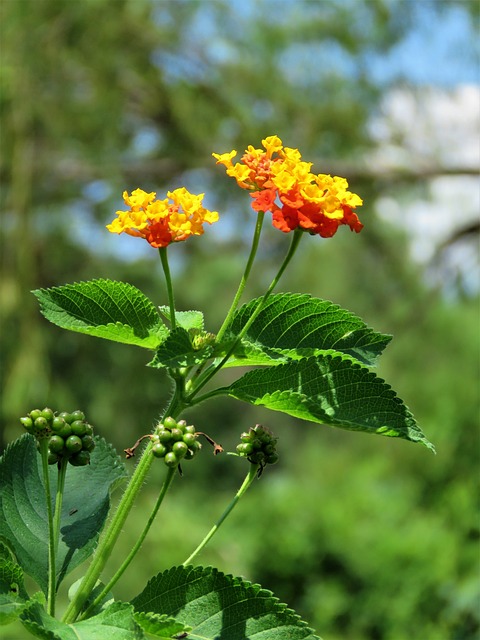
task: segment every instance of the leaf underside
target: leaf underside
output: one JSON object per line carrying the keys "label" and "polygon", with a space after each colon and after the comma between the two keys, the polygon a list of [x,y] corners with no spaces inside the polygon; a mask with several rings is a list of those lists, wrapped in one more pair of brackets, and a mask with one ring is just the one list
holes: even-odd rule
{"label": "leaf underside", "polygon": [[[41,460],[33,436],[26,434],[8,446],[0,460],[0,535],[14,551],[17,560],[25,572],[34,578],[45,594],[47,590],[48,552],[48,525]],[[65,575],[79,565],[91,555],[108,513],[110,502],[110,492],[127,476],[123,464],[111,446],[102,439],[96,437],[96,446],[91,455],[91,464],[84,467],[68,467],[63,501],[56,571],[59,584]],[[50,465],[49,469],[52,497],[54,501],[58,473],[56,465]]]}

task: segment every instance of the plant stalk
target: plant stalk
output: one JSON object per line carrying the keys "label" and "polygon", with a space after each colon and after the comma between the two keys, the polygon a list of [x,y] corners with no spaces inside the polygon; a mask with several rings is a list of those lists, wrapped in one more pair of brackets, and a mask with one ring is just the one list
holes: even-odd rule
{"label": "plant stalk", "polygon": [[251,463],[249,471],[245,479],[240,488],[217,522],[189,557],[183,562],[183,566],[190,564],[194,558],[195,558],[211,539],[247,490],[250,486],[257,475],[259,465]]}
{"label": "plant stalk", "polygon": [[88,618],[96,606],[113,587],[123,574],[140,548],[150,528],[154,521],[158,511],[173,481],[177,469],[169,468],[156,503],[148,520],[143,530],[134,546],[117,571],[100,593],[82,615],[80,619]]}
{"label": "plant stalk", "polygon": [[226,354],[218,364],[206,369],[202,376],[197,380],[193,390],[188,396],[189,404],[194,397],[206,384],[224,365],[228,360],[237,346],[264,307],[269,297],[276,286],[295,253],[298,247],[301,238],[304,232],[298,227],[294,232],[289,249],[276,275],[273,279],[264,295],[259,301],[257,306],[252,315],[243,327],[236,339],[229,349]]}
{"label": "plant stalk", "polygon": [[251,248],[248,260],[238,288],[231,306],[223,323],[217,334],[217,342],[220,342],[225,332],[230,324],[244,290],[246,284],[257,252],[265,213],[261,211],[258,213],[256,225]]}
{"label": "plant stalk", "polygon": [[54,515],[52,505],[52,498],[49,474],[48,455],[48,439],[44,438],[39,441],[42,464],[42,471],[44,480],[47,511],[48,529],[48,579],[47,602],[47,613],[53,617],[55,613],[56,585],[56,553],[57,547],[55,535]]}
{"label": "plant stalk", "polygon": [[[66,624],[74,622],[80,613],[87,599],[94,587],[110,556],[136,498],[143,485],[154,458],[151,452],[152,442],[150,441],[145,448],[114,515],[103,535],[96,550],[91,563],[75,595],[64,615],[63,620]],[[175,394],[163,417],[170,415],[174,417],[180,413],[182,406],[177,403],[177,394]]]}
{"label": "plant stalk", "polygon": [[167,251],[167,247],[160,247],[159,251],[162,267],[164,272],[167,289],[168,299],[169,300],[170,316],[171,329],[173,330],[176,328],[175,307],[174,293],[168,260]]}

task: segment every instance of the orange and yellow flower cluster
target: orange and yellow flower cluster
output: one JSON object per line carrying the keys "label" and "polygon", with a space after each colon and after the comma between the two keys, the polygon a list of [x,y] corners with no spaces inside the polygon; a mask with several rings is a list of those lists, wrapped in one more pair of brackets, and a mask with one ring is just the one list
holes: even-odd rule
{"label": "orange and yellow flower cluster", "polygon": [[204,194],[196,195],[190,193],[183,187],[167,193],[167,199],[157,201],[155,192],[148,193],[140,189],[135,190],[129,195],[125,190],[123,197],[125,204],[129,207],[129,211],[116,211],[117,217],[106,228],[113,233],[125,233],[132,236],[145,238],[151,246],[156,248],[165,247],[171,243],[185,240],[192,235],[202,235],[204,222],[212,223],[217,221],[219,216],[217,212],[207,210],[202,205]]}
{"label": "orange and yellow flower cluster", "polygon": [[235,178],[239,186],[251,192],[253,210],[271,212],[274,226],[284,232],[289,232],[299,227],[307,232],[325,237],[332,237],[340,225],[347,225],[356,232],[360,232],[363,226],[354,212],[355,208],[363,203],[361,198],[348,190],[348,183],[344,178],[322,174],[312,174],[310,170],[312,163],[302,162],[299,150],[283,146],[282,141],[276,136],[271,136],[261,141],[265,150],[249,146],[239,162],[233,165],[232,160],[237,154],[235,150],[229,153],[220,154],[212,153],[218,163],[225,165],[227,175]]}

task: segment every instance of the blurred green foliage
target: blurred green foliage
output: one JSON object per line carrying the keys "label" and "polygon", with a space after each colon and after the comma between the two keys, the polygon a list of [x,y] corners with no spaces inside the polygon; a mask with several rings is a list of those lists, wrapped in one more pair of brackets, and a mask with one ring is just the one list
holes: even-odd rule
{"label": "blurred green foliage", "polygon": [[[101,230],[112,218],[124,188],[166,189],[183,185],[204,192],[223,217],[215,230],[172,251],[179,309],[199,308],[206,312],[207,328],[215,332],[238,281],[253,223],[247,200],[214,165],[209,153],[245,148],[274,133],[315,161],[315,171],[345,172],[353,190],[365,196],[364,231],[358,237],[342,229],[333,241],[307,240],[280,288],[330,299],[362,316],[377,330],[395,335],[378,369],[408,404],[439,454],[435,457],[408,443],[311,425],[225,400],[200,406],[189,418],[232,451],[241,432],[256,422],[265,422],[279,437],[280,463],[261,478],[199,561],[259,582],[297,610],[327,640],[473,639],[480,630],[478,480],[478,301],[461,295],[447,302],[439,292],[426,287],[421,270],[408,259],[407,238],[374,217],[372,202],[381,195],[406,199],[413,186],[370,175],[361,158],[371,146],[368,124],[388,86],[378,86],[369,75],[369,57],[387,54],[415,24],[414,2],[377,0],[349,2],[205,2],[6,0],[1,5],[2,43],[0,113],[2,119],[1,202],[1,429],[4,443],[21,434],[16,419],[35,406],[84,410],[100,432],[121,451],[150,430],[171,390],[161,372],[145,367],[148,353],[63,331],[43,321],[29,290],[98,276],[129,281],[161,305],[166,302],[157,254]],[[247,471],[241,460],[211,456],[207,448],[174,487],[140,557],[116,595],[124,600],[138,593],[152,573],[183,561],[219,514]],[[286,249],[289,238],[268,229],[247,295],[262,294]],[[117,560],[130,549],[155,498],[164,465],[157,466],[118,551]],[[475,17],[475,3],[428,3],[434,13],[459,5]]]}

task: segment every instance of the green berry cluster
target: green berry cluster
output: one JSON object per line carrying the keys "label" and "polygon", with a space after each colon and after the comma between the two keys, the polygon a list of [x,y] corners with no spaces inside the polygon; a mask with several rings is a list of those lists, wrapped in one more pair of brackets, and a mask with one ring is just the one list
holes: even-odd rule
{"label": "green berry cluster", "polygon": [[193,458],[200,449],[201,445],[198,441],[194,425],[188,425],[184,419],[177,422],[173,417],[166,417],[162,423],[158,425],[156,432],[151,437],[153,443],[152,452],[155,457],[163,458],[166,465],[171,468],[175,468],[179,464],[181,460],[189,460]]}
{"label": "green berry cluster", "polygon": [[241,434],[241,443],[236,448],[238,454],[246,457],[251,463],[261,465],[262,468],[268,464],[275,464],[278,460],[278,455],[276,452],[276,445],[278,438],[275,438],[269,429],[259,424],[249,429],[249,431]]}
{"label": "green berry cluster", "polygon": [[62,458],[66,458],[72,466],[84,466],[90,463],[90,454],[96,446],[93,437],[93,427],[85,419],[85,415],[80,409],[71,413],[63,412],[56,415],[49,407],[42,410],[34,409],[24,417],[20,418],[21,423],[27,431],[36,437],[37,441],[41,439],[48,439],[48,464],[58,463]]}

